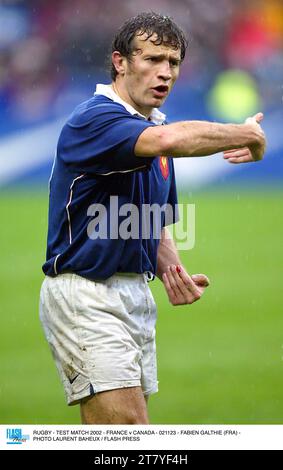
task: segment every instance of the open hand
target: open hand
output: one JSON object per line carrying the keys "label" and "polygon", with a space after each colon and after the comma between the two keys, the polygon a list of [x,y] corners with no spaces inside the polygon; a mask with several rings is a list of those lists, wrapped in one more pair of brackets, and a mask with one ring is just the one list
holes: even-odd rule
{"label": "open hand", "polygon": [[224,159],[225,159],[230,163],[237,164],[257,161],[262,159],[264,154],[265,148],[265,137],[264,133],[261,128],[260,123],[264,117],[262,113],[258,113],[252,117],[246,118],[245,124],[248,124],[254,126],[256,131],[259,135],[259,143],[255,144],[250,147],[241,148],[229,150],[223,152]]}
{"label": "open hand", "polygon": [[162,278],[170,303],[175,306],[180,305],[191,304],[196,301],[200,299],[205,289],[205,288],[209,286],[209,279],[203,274],[195,274],[191,276],[180,266],[170,265],[164,273],[163,272]]}

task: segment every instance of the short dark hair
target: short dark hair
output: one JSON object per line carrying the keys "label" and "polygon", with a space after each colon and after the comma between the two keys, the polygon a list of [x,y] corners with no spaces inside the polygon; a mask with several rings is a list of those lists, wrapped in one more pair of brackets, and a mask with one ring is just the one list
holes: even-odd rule
{"label": "short dark hair", "polygon": [[[154,12],[143,12],[134,17],[129,19],[120,27],[115,36],[112,43],[111,54],[115,51],[118,51],[129,60],[134,50],[133,41],[136,35],[140,35],[147,34],[147,39],[151,38],[155,33],[157,36],[153,44],[158,45],[164,44],[166,46],[170,46],[175,49],[180,49],[181,55],[181,62],[184,59],[188,43],[184,33],[169,16],[165,16]],[[114,82],[117,75],[117,72],[111,60],[111,77]]]}

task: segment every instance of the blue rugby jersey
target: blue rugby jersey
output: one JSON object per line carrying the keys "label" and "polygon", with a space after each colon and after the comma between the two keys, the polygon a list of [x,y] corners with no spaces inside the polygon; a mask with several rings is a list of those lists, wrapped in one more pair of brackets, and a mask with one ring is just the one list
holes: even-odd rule
{"label": "blue rugby jersey", "polygon": [[[138,137],[147,127],[157,125],[142,116],[129,105],[125,103],[107,86],[100,85],[100,94],[96,93],[92,98],[77,107],[64,125],[59,138],[50,183],[49,206],[49,219],[46,261],[43,266],[43,270],[46,275],[53,276],[63,273],[72,272],[92,280],[106,279],[117,272],[140,273],[149,271],[155,274],[157,265],[157,252],[160,239],[153,227],[154,223],[153,219],[159,217],[160,227],[177,221],[178,217],[176,208],[177,200],[173,159],[160,156],[151,158],[134,156],[134,148]],[[146,219],[142,208],[151,208],[153,204],[171,204],[173,211],[165,220],[164,210]],[[166,117],[155,109],[151,119],[158,122]],[[124,237],[125,226],[129,235]],[[121,229],[124,222],[124,230]]]}

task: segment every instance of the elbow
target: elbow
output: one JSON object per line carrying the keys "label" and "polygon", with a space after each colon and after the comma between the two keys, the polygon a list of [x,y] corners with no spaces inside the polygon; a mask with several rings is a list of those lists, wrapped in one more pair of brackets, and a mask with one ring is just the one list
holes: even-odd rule
{"label": "elbow", "polygon": [[182,127],[181,129],[173,125],[166,126],[161,126],[160,135],[160,155],[175,157],[192,156],[194,149],[188,146],[186,141],[186,137],[185,129]]}
{"label": "elbow", "polygon": [[151,127],[143,131],[138,140],[135,147],[135,155],[143,157],[146,156],[153,157],[162,155],[167,156],[172,155],[172,151],[174,147],[174,137],[171,132],[166,125],[159,125],[154,127]]}
{"label": "elbow", "polygon": [[175,137],[172,131],[167,128],[167,126],[160,126],[159,143],[159,147],[160,149],[159,154],[165,156],[174,156],[174,151],[176,148]]}

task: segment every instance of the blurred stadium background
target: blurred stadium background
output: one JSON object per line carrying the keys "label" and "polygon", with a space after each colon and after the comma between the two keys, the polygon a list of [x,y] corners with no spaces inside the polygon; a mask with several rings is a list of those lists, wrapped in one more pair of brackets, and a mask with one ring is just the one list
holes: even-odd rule
{"label": "blurred stadium background", "polygon": [[151,423],[168,424],[213,423],[262,424],[283,423],[282,388],[283,384],[282,229],[283,134],[282,130],[283,60],[283,0],[214,0],[138,0],[125,1],[103,0],[9,0],[0,2],[0,155],[1,261],[0,265],[1,331],[0,423],[54,424],[79,423],[79,408],[67,408],[55,368],[38,320],[38,295],[43,276],[40,265],[44,262],[47,219],[47,186],[57,138],[62,124],[75,105],[91,96],[97,83],[110,82],[107,70],[107,52],[114,32],[126,18],[150,9],[173,16],[189,35],[189,48],[179,81],[163,109],[171,121],[182,119],[204,119],[238,123],[258,111],[264,111],[263,127],[267,135],[268,147],[265,159],[260,163],[235,166],[223,161],[221,155],[211,158],[177,160],[176,168],[180,200],[196,204],[196,244],[193,250],[181,254],[188,271],[208,273],[212,284],[201,301],[190,307],[172,308],[158,280],[152,286],[159,308],[159,320],[157,334],[160,392],[150,399]]}

